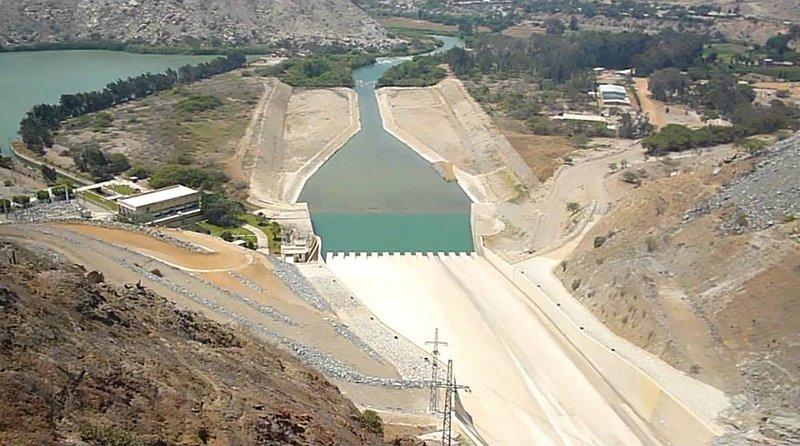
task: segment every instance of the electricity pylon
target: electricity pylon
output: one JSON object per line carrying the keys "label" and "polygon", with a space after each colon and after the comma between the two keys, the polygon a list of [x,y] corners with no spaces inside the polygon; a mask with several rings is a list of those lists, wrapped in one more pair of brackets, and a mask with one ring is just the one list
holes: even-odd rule
{"label": "electricity pylon", "polygon": [[438,366],[439,346],[444,346],[448,345],[447,342],[443,342],[439,340],[438,328],[436,328],[434,338],[432,341],[426,341],[426,344],[432,344],[433,348],[431,362],[432,371],[431,372],[429,408],[430,411],[435,413],[438,409],[438,401],[439,389],[441,385],[438,380]]}
{"label": "electricity pylon", "polygon": [[454,394],[460,389],[463,389],[468,392],[470,391],[469,386],[457,385],[453,373],[453,361],[448,359],[447,370],[447,379],[444,385],[445,389],[445,399],[444,403],[442,429],[442,446],[452,446],[452,423],[453,401]]}

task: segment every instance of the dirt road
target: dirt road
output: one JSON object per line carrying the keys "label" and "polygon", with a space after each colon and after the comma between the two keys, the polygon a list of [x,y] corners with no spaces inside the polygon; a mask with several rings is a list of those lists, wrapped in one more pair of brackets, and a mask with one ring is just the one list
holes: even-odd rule
{"label": "dirt road", "polygon": [[644,153],[642,148],[632,143],[628,143],[628,148],[619,153],[613,153],[563,169],[557,176],[549,196],[543,206],[543,216],[537,229],[533,247],[537,251],[554,246],[562,235],[565,221],[569,218],[572,212],[567,209],[567,204],[572,201],[584,207],[595,205],[593,212],[604,214],[612,202],[612,198],[609,194],[606,183],[606,178],[610,173],[609,164],[618,164],[624,161],[631,164],[643,161]]}
{"label": "dirt road", "polygon": [[657,127],[662,127],[668,124],[680,124],[692,127],[700,127],[704,125],[700,115],[684,106],[679,104],[673,104],[667,105],[651,97],[648,84],[648,78],[635,78],[635,86],[642,110],[648,117],[651,123]]}

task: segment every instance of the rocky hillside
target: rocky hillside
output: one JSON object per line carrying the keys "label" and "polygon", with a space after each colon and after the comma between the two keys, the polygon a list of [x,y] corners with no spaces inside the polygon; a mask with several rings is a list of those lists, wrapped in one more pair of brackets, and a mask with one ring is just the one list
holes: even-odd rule
{"label": "rocky hillside", "polygon": [[[556,272],[584,305],[615,332],[654,353],[676,367],[733,395],[734,410],[728,415],[737,440],[747,439],[746,444],[800,444],[800,415],[796,403],[800,397],[797,384],[800,357],[800,221],[800,136],[794,136],[753,157],[741,152],[718,162],[702,162],[706,154],[666,163],[653,162],[647,179],[616,206],[615,210],[597,224]],[[741,444],[727,437],[728,444]]]}
{"label": "rocky hillside", "polygon": [[50,252],[33,253],[0,240],[0,444],[161,445],[342,445],[381,444],[356,408],[329,382],[281,351],[191,312],[179,310],[166,300],[138,286],[113,287],[104,283],[102,274],[66,264]]}
{"label": "rocky hillside", "polygon": [[300,42],[319,41],[350,41],[363,44],[386,41],[385,30],[348,0],[0,0],[0,46],[52,42],[77,41],[101,41],[132,42],[159,45],[200,43],[213,46],[226,45],[263,44],[287,40]]}

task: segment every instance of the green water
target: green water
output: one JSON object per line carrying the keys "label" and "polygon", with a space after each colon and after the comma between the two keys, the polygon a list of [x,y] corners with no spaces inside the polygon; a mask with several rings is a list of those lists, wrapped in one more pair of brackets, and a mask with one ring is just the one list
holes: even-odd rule
{"label": "green water", "polygon": [[105,85],[116,80],[149,72],[153,73],[162,72],[168,68],[174,69],[187,64],[194,64],[212,59],[216,56],[156,55],[144,55],[110,51],[90,50],[43,51],[0,53],[0,147],[6,155],[9,141],[18,138],[19,123],[31,106],[41,103],[57,103],[62,94],[96,90],[102,89]]}
{"label": "green water", "polygon": [[[373,65],[357,69],[353,72],[359,101],[361,130],[310,178],[299,199],[308,203],[315,232],[322,237],[324,252],[471,252],[473,248],[469,221],[470,200],[456,183],[446,183],[431,165],[409,147],[384,130],[375,94],[375,83],[388,68],[402,62],[403,58],[386,58]],[[458,39],[441,37],[445,44],[439,52],[463,43]]]}

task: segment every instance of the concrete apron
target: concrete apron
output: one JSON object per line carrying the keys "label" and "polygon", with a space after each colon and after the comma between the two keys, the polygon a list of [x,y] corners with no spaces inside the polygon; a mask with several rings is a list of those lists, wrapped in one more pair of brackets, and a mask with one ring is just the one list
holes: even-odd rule
{"label": "concrete apron", "polygon": [[[566,444],[628,445],[674,443],[679,444],[701,444],[710,441],[690,418],[683,417],[682,405],[676,408],[655,386],[640,387],[638,396],[663,418],[668,430],[686,431],[682,435],[655,429],[639,411],[624,398],[630,392],[620,392],[609,385],[563,335],[527,297],[479,255],[441,254],[345,254],[327,256],[328,266],[378,318],[422,348],[437,327],[450,345],[443,350],[443,359],[454,358],[457,382],[471,386],[471,393],[461,393],[464,406],[474,419],[477,430],[488,444]],[[624,365],[602,363],[603,369],[629,378]],[[692,441],[679,440],[690,434]],[[641,385],[642,381],[633,380],[631,385]]]}

